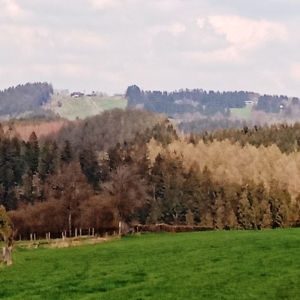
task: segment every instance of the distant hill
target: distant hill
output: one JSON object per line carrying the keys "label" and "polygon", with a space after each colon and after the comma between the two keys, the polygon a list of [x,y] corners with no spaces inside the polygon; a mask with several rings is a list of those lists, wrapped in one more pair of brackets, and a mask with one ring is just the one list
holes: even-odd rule
{"label": "distant hill", "polygon": [[0,122],[7,121],[14,119],[28,119],[35,120],[39,119],[48,120],[57,120],[58,117],[65,118],[71,120],[78,118],[83,119],[89,116],[92,116],[109,109],[118,108],[126,108],[127,102],[124,95],[119,94],[112,97],[102,94],[97,94],[85,95],[81,93],[74,93],[73,97],[68,94],[68,90],[64,90],[64,93],[58,94],[53,88],[51,84],[44,82],[46,83],[27,83],[24,85],[18,85],[14,87],[10,87],[0,92]]}
{"label": "distant hill", "polygon": [[81,119],[98,114],[106,110],[116,108],[120,108],[124,109],[127,105],[127,101],[125,98],[115,97],[86,96],[80,97],[72,97],[68,95],[52,95],[48,102],[43,105],[43,108],[49,110],[53,111],[55,114],[59,114],[60,117],[69,119],[70,120],[75,120],[77,117]]}
{"label": "distant hill", "polygon": [[[268,114],[280,114],[291,115],[293,110],[299,108],[300,102],[298,98],[289,98],[284,95],[261,95],[257,93],[245,91],[220,92],[218,91],[206,91],[202,89],[181,89],[177,91],[170,92],[164,91],[144,91],[135,85],[127,87],[126,96],[128,100],[128,107],[137,107],[153,111],[157,113],[164,113],[175,119],[178,115],[199,113],[203,116],[210,116],[221,115],[225,117],[229,117],[233,115],[250,117],[252,111],[262,111]],[[239,111],[244,108],[248,110]]]}
{"label": "distant hill", "polygon": [[45,83],[28,83],[24,85],[19,85],[15,87],[11,87],[0,92],[0,118],[12,118],[17,117],[27,112],[39,112],[40,108],[43,104],[47,102],[53,93],[53,89],[51,84]]}

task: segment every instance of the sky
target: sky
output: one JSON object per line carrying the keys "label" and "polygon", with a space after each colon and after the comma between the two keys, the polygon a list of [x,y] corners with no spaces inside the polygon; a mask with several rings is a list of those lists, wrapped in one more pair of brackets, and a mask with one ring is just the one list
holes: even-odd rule
{"label": "sky", "polygon": [[111,95],[115,93],[125,93],[127,87],[134,84],[145,90],[175,91],[184,88],[201,88],[205,90],[224,91],[251,91],[263,94],[295,96],[300,96],[300,20],[299,16],[300,0],[122,0],[0,0],[0,90],[29,82],[49,82],[57,89],[66,89],[83,92],[100,91]]}

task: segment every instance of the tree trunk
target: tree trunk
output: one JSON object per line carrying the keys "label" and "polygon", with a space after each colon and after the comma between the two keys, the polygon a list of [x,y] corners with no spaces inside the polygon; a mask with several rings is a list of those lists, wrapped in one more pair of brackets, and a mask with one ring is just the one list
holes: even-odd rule
{"label": "tree trunk", "polygon": [[71,223],[72,219],[71,210],[70,209],[69,216],[69,220],[68,218],[69,224],[69,236],[71,239],[72,233]]}

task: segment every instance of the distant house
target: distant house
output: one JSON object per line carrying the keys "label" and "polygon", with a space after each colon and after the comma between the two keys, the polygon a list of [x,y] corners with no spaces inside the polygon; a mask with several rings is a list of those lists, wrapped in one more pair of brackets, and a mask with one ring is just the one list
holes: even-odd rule
{"label": "distant house", "polygon": [[85,95],[83,93],[79,92],[74,92],[69,95],[73,98],[77,98],[82,97]]}
{"label": "distant house", "polygon": [[246,106],[253,106],[254,105],[254,101],[245,101]]}

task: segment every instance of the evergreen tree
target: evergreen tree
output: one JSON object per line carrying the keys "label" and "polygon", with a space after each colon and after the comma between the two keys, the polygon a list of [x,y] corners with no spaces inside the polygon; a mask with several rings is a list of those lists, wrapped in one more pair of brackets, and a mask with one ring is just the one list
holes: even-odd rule
{"label": "evergreen tree", "polygon": [[69,140],[66,140],[65,143],[64,147],[61,151],[61,163],[63,164],[67,164],[71,162],[71,161],[74,157],[74,153],[71,145]]}
{"label": "evergreen tree", "polygon": [[177,224],[185,222],[185,217],[188,209],[185,200],[183,196],[183,186],[185,174],[182,163],[177,157],[172,157],[168,154],[164,156],[158,155],[153,166],[151,170],[151,177],[150,181],[153,188],[153,193],[155,200],[159,205],[162,213],[161,217],[161,221],[169,224],[173,223]]}
{"label": "evergreen tree", "polygon": [[29,139],[28,143],[26,143],[26,160],[30,175],[32,176],[38,173],[39,159],[40,151],[38,141],[35,132],[32,132]]}
{"label": "evergreen tree", "polygon": [[79,158],[82,171],[85,175],[87,178],[88,182],[92,185],[94,189],[96,189],[100,187],[100,180],[101,178],[100,167],[97,161],[97,158],[95,152],[91,150],[93,149],[89,148],[85,149],[79,154]]}

